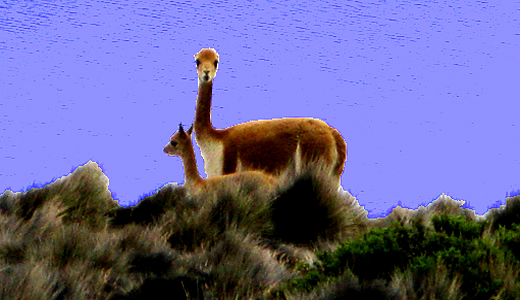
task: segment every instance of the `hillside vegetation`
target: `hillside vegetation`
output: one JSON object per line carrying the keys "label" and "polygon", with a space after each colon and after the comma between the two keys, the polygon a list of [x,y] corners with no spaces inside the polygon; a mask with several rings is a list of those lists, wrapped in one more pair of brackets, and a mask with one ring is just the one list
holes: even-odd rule
{"label": "hillside vegetation", "polygon": [[472,210],[460,208],[461,203],[444,196],[425,207],[413,210],[396,207],[387,217],[374,220],[367,218],[367,213],[349,193],[337,191],[326,177],[307,172],[294,179],[285,179],[274,194],[263,193],[247,186],[224,186],[216,193],[201,199],[189,197],[182,186],[167,184],[153,194],[143,197],[134,207],[121,207],[112,198],[108,188],[108,180],[96,163],[89,162],[72,173],[44,187],[17,193],[7,191],[0,196],[0,299],[315,299],[519,299],[520,233],[520,196],[508,198],[504,207],[490,210],[484,217],[477,217]]}

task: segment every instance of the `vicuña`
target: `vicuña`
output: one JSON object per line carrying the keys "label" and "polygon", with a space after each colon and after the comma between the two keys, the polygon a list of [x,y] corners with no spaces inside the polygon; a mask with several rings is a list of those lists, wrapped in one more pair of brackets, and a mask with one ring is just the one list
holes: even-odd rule
{"label": "vicu\u00f1a", "polygon": [[195,154],[191,138],[193,124],[186,132],[180,123],[178,131],[173,134],[164,148],[164,152],[168,155],[173,156],[179,156],[182,160],[184,168],[185,178],[184,186],[189,195],[196,197],[207,196],[227,187],[235,186],[240,189],[246,186],[250,189],[257,190],[261,188],[263,193],[270,194],[275,190],[278,180],[271,176],[260,171],[247,171],[224,175],[208,177],[207,179],[202,178],[198,171],[196,161]]}
{"label": "vicu\u00f1a", "polygon": [[219,61],[219,54],[213,49],[203,49],[195,55],[198,77],[198,96],[196,106],[196,115],[194,125],[195,137],[204,159],[205,171],[208,176],[227,174],[245,170],[261,170],[275,176],[281,176],[293,163],[296,170],[300,167],[318,163],[323,164],[333,178],[337,180],[339,186],[347,155],[347,146],[345,141],[337,130],[331,127],[321,120],[310,118],[284,118],[280,119],[252,121],[223,129],[216,129],[212,126],[210,118],[213,80],[217,72]]}

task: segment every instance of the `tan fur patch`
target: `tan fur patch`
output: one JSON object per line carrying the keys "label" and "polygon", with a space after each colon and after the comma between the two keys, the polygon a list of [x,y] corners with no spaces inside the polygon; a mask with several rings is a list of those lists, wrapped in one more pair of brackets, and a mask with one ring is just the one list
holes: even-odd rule
{"label": "tan fur patch", "polygon": [[198,145],[201,150],[201,154],[204,160],[204,169],[207,176],[223,175],[223,146],[221,142],[214,140],[205,140],[202,142],[196,139]]}

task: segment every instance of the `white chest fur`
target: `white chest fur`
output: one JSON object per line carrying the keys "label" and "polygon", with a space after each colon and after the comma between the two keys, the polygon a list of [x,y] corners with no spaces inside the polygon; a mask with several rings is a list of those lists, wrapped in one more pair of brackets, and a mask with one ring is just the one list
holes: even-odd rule
{"label": "white chest fur", "polygon": [[214,141],[206,140],[200,141],[196,139],[198,145],[201,151],[202,156],[204,160],[204,169],[207,176],[222,175],[223,167],[223,145],[221,142],[213,140]]}

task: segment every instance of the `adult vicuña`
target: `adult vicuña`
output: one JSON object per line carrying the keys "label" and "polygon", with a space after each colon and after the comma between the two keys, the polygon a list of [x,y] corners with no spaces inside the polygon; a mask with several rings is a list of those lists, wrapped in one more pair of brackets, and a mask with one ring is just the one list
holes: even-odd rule
{"label": "adult vicu\u00f1a", "polygon": [[203,49],[195,55],[198,75],[198,95],[196,107],[196,115],[194,124],[195,136],[205,162],[205,171],[208,176],[227,174],[245,170],[260,170],[279,177],[293,163],[297,169],[301,166],[319,163],[324,165],[332,177],[340,183],[340,177],[343,171],[346,160],[347,148],[346,143],[338,131],[320,120],[311,118],[284,118],[280,119],[252,121],[223,129],[216,129],[212,126],[210,118],[213,80],[218,69],[219,57],[214,49]]}
{"label": "adult vicu\u00f1a", "polygon": [[170,141],[164,148],[164,152],[168,155],[173,156],[179,156],[182,160],[184,168],[185,178],[184,186],[189,194],[193,196],[209,195],[225,188],[230,188],[230,190],[236,190],[244,188],[246,185],[249,189],[258,190],[260,187],[265,194],[269,194],[274,191],[277,183],[277,179],[269,175],[259,171],[248,171],[224,175],[208,177],[207,179],[202,178],[197,169],[195,154],[191,138],[193,124],[186,132],[180,123],[178,131],[171,136]]}

